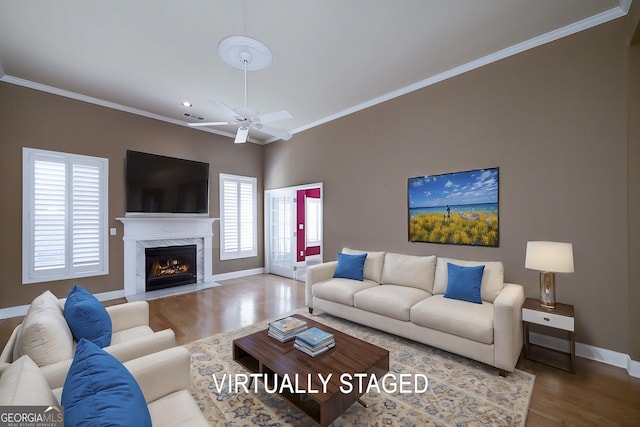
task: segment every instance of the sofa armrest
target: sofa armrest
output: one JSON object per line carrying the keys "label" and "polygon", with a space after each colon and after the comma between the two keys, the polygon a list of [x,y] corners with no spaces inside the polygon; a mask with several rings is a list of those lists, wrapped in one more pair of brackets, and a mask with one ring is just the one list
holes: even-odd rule
{"label": "sofa armrest", "polygon": [[320,264],[309,266],[307,269],[305,287],[305,306],[312,308],[312,286],[316,283],[331,279],[335,273],[337,261],[331,261]]}
{"label": "sofa armrest", "polygon": [[72,363],[73,359],[68,359],[48,365],[39,367],[42,373],[43,373],[51,389],[55,389],[63,387],[68,372]]}
{"label": "sofa armrest", "polygon": [[139,326],[149,326],[149,307],[147,301],[136,301],[105,307],[112,321],[112,328],[114,332],[120,331]]}
{"label": "sofa armrest", "polygon": [[520,355],[523,343],[522,318],[522,306],[524,302],[524,290],[522,285],[505,283],[504,287],[494,302],[494,326],[495,366],[500,369],[510,372],[514,370]]}
{"label": "sofa armrest", "polygon": [[145,397],[146,402],[149,403],[175,392],[182,390],[189,390],[190,386],[190,353],[185,347],[174,347],[169,349],[129,361],[124,363],[125,367],[131,372],[142,391]]}
{"label": "sofa armrest", "polygon": [[122,362],[124,362],[150,354],[164,350],[175,346],[175,333],[170,329],[167,329],[137,338],[135,340],[123,342],[106,347],[105,350],[106,351]]}
{"label": "sofa armrest", "polygon": [[[103,348],[103,349],[120,361],[124,362],[164,350],[175,346],[175,335],[171,328],[138,338],[132,341],[124,342]],[[69,359],[39,368],[44,374],[51,388],[54,389],[63,386],[72,361],[73,360]]]}

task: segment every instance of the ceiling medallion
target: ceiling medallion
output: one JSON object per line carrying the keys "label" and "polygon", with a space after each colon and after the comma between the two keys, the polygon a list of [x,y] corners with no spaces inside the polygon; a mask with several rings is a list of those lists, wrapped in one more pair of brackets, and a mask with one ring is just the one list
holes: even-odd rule
{"label": "ceiling medallion", "polygon": [[272,58],[272,54],[269,48],[263,43],[257,40],[248,37],[240,36],[231,36],[221,41],[218,46],[218,53],[222,60],[233,67],[240,70],[244,70],[246,65],[246,71],[258,71],[266,68],[271,64]]}

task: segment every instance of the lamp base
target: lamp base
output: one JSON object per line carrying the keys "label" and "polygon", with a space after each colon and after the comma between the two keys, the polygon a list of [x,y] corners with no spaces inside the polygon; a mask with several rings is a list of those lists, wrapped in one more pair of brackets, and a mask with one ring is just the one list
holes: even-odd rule
{"label": "lamp base", "polygon": [[549,309],[555,308],[556,297],[555,290],[555,273],[551,272],[540,272],[540,303],[542,307]]}

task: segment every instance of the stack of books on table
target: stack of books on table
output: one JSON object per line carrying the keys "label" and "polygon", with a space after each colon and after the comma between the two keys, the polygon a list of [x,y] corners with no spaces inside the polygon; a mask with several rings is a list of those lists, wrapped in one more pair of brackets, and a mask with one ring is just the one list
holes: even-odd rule
{"label": "stack of books on table", "polygon": [[302,351],[307,354],[314,357],[324,353],[335,346],[335,342],[333,334],[321,330],[314,327],[297,334],[295,338],[294,345],[295,348]]}
{"label": "stack of books on table", "polygon": [[281,342],[286,342],[294,339],[297,334],[307,329],[308,327],[306,322],[295,317],[286,317],[269,323],[268,328],[268,335]]}

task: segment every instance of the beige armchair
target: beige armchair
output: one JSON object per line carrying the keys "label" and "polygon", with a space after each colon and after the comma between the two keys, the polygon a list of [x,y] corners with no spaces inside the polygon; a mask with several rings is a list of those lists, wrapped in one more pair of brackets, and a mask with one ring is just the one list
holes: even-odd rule
{"label": "beige armchair", "polygon": [[[0,373],[9,364],[23,355],[27,355],[43,370],[53,389],[63,384],[74,354],[76,343],[63,315],[64,300],[58,300],[50,291],[46,291],[33,301],[23,322],[15,328],[0,356]],[[176,346],[175,345],[175,335],[171,329],[155,332],[149,327],[149,309],[147,301],[139,301],[110,306],[106,308],[112,323],[112,331],[111,344],[103,349],[119,360],[123,362]]]}
{"label": "beige armchair", "polygon": [[[202,413],[189,391],[190,383],[190,353],[183,347],[174,347],[169,349],[128,361],[124,365],[138,384],[144,396],[154,427],[204,427],[210,425]],[[13,364],[7,367],[0,378],[0,405],[34,405],[57,406],[62,399],[62,387],[53,388],[48,385],[58,379],[47,377],[27,356],[23,356]]]}

